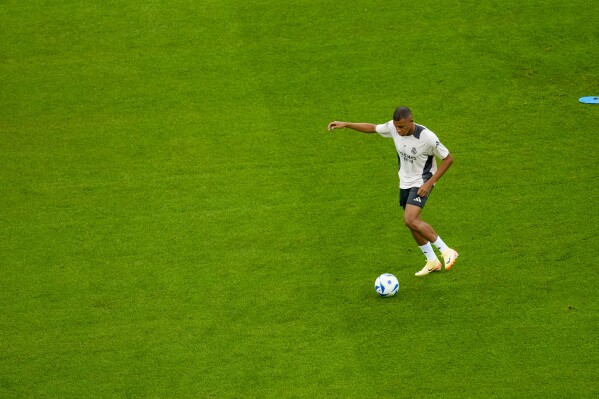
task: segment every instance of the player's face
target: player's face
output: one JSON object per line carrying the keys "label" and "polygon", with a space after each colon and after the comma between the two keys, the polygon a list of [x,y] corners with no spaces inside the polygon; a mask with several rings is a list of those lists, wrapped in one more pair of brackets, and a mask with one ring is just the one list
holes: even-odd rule
{"label": "player's face", "polygon": [[397,133],[401,136],[407,136],[412,134],[414,130],[414,124],[412,119],[404,119],[397,121],[393,121],[394,126],[395,126]]}

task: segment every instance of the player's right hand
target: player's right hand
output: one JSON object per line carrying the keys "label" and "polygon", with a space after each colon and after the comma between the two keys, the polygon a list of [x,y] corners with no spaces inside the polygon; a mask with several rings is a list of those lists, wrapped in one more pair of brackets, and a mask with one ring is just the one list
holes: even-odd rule
{"label": "player's right hand", "polygon": [[344,128],[346,124],[345,122],[334,121],[329,123],[327,129],[330,130],[342,128]]}

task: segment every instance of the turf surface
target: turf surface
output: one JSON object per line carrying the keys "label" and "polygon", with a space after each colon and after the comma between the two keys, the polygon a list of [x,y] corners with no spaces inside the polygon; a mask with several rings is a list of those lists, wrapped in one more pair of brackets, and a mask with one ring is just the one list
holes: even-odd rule
{"label": "turf surface", "polygon": [[[428,0],[398,4],[379,0],[344,2],[254,0],[242,3],[227,0],[126,2],[116,1],[3,1],[0,6],[0,306],[0,398],[184,398],[559,397],[563,398],[598,396],[598,314],[596,263],[598,223],[597,106],[578,104],[578,97],[598,94],[599,9],[593,1],[502,1],[460,2]],[[418,121],[436,132],[455,157],[455,164],[436,187],[423,215],[461,256],[454,270],[420,279],[413,276],[425,261],[405,228],[397,201],[396,158],[392,141],[349,131],[326,132],[326,124],[333,119],[380,123],[388,120],[397,105],[410,105]],[[401,286],[396,298],[379,299],[372,288],[375,278],[386,271],[398,276]]]}

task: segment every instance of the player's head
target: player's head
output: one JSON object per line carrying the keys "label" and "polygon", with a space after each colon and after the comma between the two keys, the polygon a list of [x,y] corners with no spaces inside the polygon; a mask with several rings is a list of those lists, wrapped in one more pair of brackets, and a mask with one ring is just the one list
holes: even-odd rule
{"label": "player's head", "polygon": [[393,118],[393,123],[395,127],[398,134],[402,136],[406,136],[410,135],[414,132],[415,128],[413,121],[412,111],[407,107],[402,106],[397,108],[394,113]]}
{"label": "player's head", "polygon": [[399,121],[403,119],[407,119],[408,120],[413,121],[413,117],[412,112],[408,107],[403,106],[396,108],[396,109],[393,115],[393,121]]}

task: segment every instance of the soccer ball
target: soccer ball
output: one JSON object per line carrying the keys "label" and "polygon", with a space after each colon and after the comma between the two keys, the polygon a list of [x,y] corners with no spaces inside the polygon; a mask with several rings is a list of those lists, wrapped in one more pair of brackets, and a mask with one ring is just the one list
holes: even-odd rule
{"label": "soccer ball", "polygon": [[381,275],[376,279],[375,284],[375,289],[378,294],[382,297],[387,297],[395,295],[397,292],[399,287],[399,283],[397,279],[394,275],[386,273]]}

